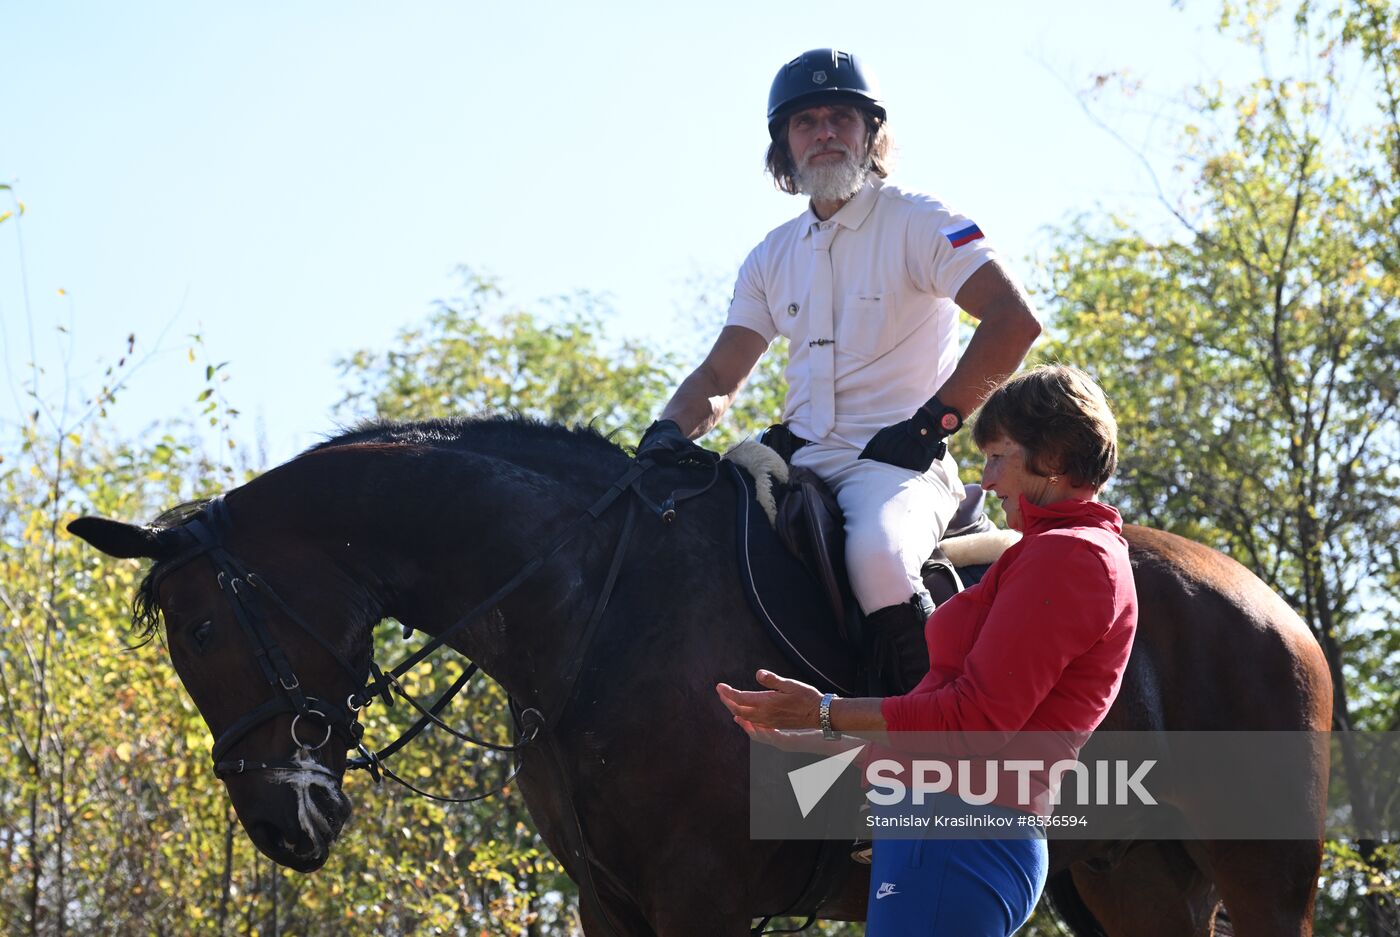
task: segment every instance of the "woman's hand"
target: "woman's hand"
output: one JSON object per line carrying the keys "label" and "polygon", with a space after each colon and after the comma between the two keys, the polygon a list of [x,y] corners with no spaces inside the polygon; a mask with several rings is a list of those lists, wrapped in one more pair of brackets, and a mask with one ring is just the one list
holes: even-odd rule
{"label": "woman's hand", "polygon": [[769,689],[757,691],[740,691],[724,683],[716,684],[716,691],[725,705],[742,725],[747,722],[757,729],[819,729],[818,710],[822,695],[816,688],[799,681],[784,678],[765,670],[759,670],[756,675],[757,683]]}

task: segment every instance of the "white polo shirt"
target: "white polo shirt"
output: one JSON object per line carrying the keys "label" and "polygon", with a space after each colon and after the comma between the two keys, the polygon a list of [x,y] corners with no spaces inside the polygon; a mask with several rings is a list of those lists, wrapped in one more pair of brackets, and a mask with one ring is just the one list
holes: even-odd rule
{"label": "white polo shirt", "polygon": [[[742,264],[726,324],[748,328],[771,342],[779,333],[790,339],[790,358],[786,371],[788,384],[783,419],[799,437],[816,439],[810,420],[812,388],[808,364],[810,340],[834,339],[835,427],[822,441],[862,448],[880,428],[908,418],[949,378],[958,360],[956,295],[971,274],[996,254],[975,224],[928,195],[906,192],[872,175],[864,188],[825,223],[810,210],[769,233]],[[833,336],[810,335],[809,306],[814,264],[821,255],[814,249],[813,229],[820,224],[839,227],[830,246]]]}

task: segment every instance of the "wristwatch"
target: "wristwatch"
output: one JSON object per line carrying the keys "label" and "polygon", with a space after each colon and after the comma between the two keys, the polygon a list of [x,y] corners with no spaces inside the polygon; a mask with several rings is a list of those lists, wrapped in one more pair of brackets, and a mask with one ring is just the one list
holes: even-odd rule
{"label": "wristwatch", "polygon": [[[935,395],[919,408],[932,418],[945,437],[957,432],[963,426],[963,418],[961,413],[956,409],[941,402]],[[920,433],[927,436],[927,430],[920,429]]]}
{"label": "wristwatch", "polygon": [[819,723],[824,739],[831,740],[838,740],[842,737],[840,732],[834,729],[831,722],[831,704],[836,697],[835,693],[827,693],[822,696],[819,706]]}

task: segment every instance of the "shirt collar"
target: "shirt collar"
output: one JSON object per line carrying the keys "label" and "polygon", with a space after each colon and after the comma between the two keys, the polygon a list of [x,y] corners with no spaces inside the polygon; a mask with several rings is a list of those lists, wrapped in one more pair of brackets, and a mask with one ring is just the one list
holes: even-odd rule
{"label": "shirt collar", "polygon": [[[864,186],[828,220],[848,229],[858,229],[869,216],[873,209],[884,182],[880,177],[870,173]],[[802,238],[809,237],[814,227],[822,222],[814,213],[810,200],[804,216]]]}
{"label": "shirt collar", "polygon": [[1123,523],[1119,512],[1114,508],[1101,502],[1076,499],[1066,499],[1047,505],[1036,505],[1028,501],[1024,495],[1018,495],[1023,527],[1023,534],[1027,536],[1045,531],[1070,527],[1098,527],[1121,535]]}

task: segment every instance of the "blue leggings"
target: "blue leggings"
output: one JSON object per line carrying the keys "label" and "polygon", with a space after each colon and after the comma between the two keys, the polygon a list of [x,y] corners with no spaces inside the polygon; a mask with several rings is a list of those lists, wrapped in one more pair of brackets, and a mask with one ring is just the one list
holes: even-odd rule
{"label": "blue leggings", "polygon": [[1045,885],[1048,866],[1048,847],[1043,837],[1005,840],[981,839],[877,839],[874,843],[867,913],[867,937],[1009,937],[1028,920]]}

